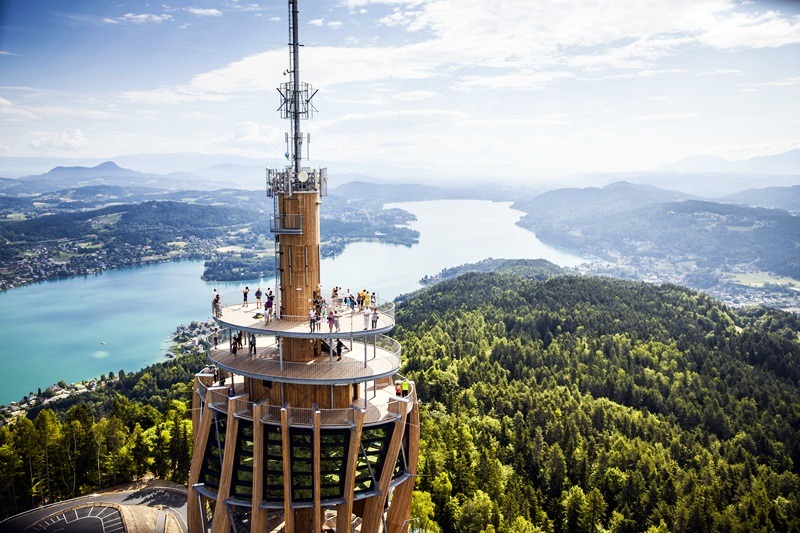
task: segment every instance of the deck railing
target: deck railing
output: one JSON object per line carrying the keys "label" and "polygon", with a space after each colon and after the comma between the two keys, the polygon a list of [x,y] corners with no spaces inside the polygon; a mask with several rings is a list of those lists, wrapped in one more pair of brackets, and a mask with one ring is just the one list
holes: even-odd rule
{"label": "deck railing", "polygon": [[[355,330],[363,329],[363,315],[355,306],[355,312],[351,314],[351,309],[343,303],[344,293],[337,297],[337,302],[332,302],[330,298],[326,297],[329,305],[333,306],[335,311],[340,312],[340,321],[353,319]],[[222,308],[224,319],[224,312],[226,308],[241,308],[243,301],[242,290],[220,292],[220,304]],[[378,312],[394,321],[395,317],[395,302],[376,297],[370,301],[370,308],[377,308]],[[308,314],[300,315],[284,315],[276,319],[286,321],[304,323],[308,324],[309,318]],[[250,287],[248,295],[248,311],[258,311],[255,306],[255,293],[256,287]],[[322,327],[327,329],[327,314],[323,319]],[[266,297],[262,297],[262,304],[266,301]],[[278,313],[279,309],[274,309],[274,313]]]}
{"label": "deck railing", "polygon": [[393,338],[381,334],[363,339],[368,342],[344,342],[346,349],[341,350],[344,356],[340,361],[336,356],[335,350],[336,342],[332,343],[334,347],[334,353],[324,353],[311,362],[297,362],[281,360],[279,347],[274,343],[266,347],[258,342],[268,337],[257,337],[257,351],[255,356],[251,356],[247,344],[236,355],[232,354],[228,343],[220,344],[218,349],[209,349],[208,357],[213,363],[236,374],[261,376],[265,379],[273,378],[277,380],[332,379],[363,379],[395,373],[399,368],[401,361],[401,344]]}
{"label": "deck railing", "polygon": [[278,234],[298,234],[302,233],[302,214],[275,214],[270,219],[270,232]]}

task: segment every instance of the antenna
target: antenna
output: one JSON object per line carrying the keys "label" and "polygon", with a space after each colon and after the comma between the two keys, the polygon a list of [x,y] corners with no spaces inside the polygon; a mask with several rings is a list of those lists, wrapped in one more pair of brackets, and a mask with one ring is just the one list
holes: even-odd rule
{"label": "antenna", "polygon": [[302,169],[302,146],[305,139],[300,127],[300,120],[311,118],[316,110],[311,101],[316,92],[309,84],[300,81],[299,50],[302,45],[299,42],[298,15],[298,0],[289,0],[289,28],[290,68],[283,73],[291,75],[291,81],[282,83],[278,90],[281,96],[281,104],[279,108],[282,117],[291,120],[291,134],[287,133],[287,157],[290,161],[292,174],[298,174]]}

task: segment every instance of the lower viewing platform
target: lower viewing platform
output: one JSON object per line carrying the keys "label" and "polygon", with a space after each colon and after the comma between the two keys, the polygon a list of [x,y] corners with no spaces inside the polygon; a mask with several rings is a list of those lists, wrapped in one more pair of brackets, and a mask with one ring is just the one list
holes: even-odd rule
{"label": "lower viewing platform", "polygon": [[210,349],[208,356],[211,361],[220,368],[233,374],[258,379],[287,383],[340,385],[378,380],[392,376],[399,370],[401,361],[401,346],[395,339],[381,335],[375,335],[359,341],[351,339],[326,339],[318,344],[321,353],[308,362],[293,362],[283,360],[280,341],[275,337],[256,337],[256,348],[251,347],[250,340],[245,338],[243,345],[234,355],[227,340]]}

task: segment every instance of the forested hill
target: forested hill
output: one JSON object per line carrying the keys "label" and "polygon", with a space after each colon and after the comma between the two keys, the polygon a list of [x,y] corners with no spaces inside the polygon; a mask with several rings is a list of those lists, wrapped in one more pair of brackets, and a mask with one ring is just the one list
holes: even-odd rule
{"label": "forested hill", "polygon": [[563,276],[540,282],[511,275],[472,273],[435,285],[399,305],[396,336],[404,345],[405,373],[416,381],[423,406],[422,447],[414,515],[421,530],[471,532],[613,532],[800,531],[800,345],[797,338],[800,321],[793,315],[764,309],[734,310],[700,293],[672,285],[659,286],[601,278]]}

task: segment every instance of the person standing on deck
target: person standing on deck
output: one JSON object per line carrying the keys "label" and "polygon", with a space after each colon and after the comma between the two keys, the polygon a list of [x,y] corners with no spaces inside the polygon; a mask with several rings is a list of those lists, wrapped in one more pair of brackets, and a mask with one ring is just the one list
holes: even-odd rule
{"label": "person standing on deck", "polygon": [[379,317],[379,315],[377,307],[373,307],[371,324],[371,328],[373,329],[377,328],[378,321]]}
{"label": "person standing on deck", "polygon": [[268,289],[266,296],[265,311],[265,324],[268,324],[271,320],[273,310],[274,302],[274,296],[271,290],[272,289]]}
{"label": "person standing on deck", "polygon": [[249,287],[247,286],[242,290],[243,296],[243,303],[242,307],[248,307],[248,299]]}
{"label": "person standing on deck", "polygon": [[401,384],[402,396],[404,397],[408,396],[410,388],[410,383],[406,377]]}
{"label": "person standing on deck", "polygon": [[314,331],[316,320],[316,311],[314,307],[311,307],[309,313],[309,319],[310,333],[313,333]]}
{"label": "person standing on deck", "polygon": [[258,287],[255,293],[256,301],[257,305],[257,309],[261,309],[261,304],[262,292],[260,288],[261,287]]}
{"label": "person standing on deck", "polygon": [[371,315],[369,307],[365,306],[363,310],[364,326],[364,330],[367,330],[369,326],[370,316]]}
{"label": "person standing on deck", "polygon": [[256,337],[254,333],[251,333],[250,336],[250,348],[249,346],[250,356],[255,355],[256,351]]}

